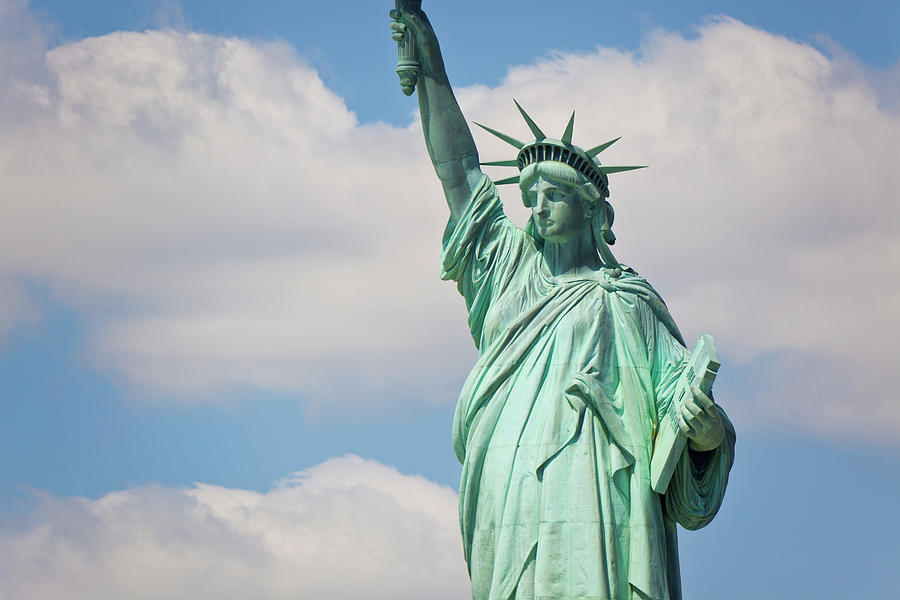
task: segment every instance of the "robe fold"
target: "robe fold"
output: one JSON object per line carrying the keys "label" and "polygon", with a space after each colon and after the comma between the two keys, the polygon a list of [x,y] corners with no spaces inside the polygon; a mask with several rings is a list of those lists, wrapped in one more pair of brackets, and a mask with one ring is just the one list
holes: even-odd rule
{"label": "robe fold", "polygon": [[462,468],[459,501],[460,523],[474,600],[629,600],[633,598],[681,600],[675,522],[694,530],[710,522],[721,504],[733,458],[734,430],[723,411],[727,439],[718,449],[703,454],[685,451],[664,497],[651,491],[649,465],[656,428],[672,397],[688,351],[661,298],[646,281],[628,268],[620,275],[604,268],[591,278],[559,280],[548,273],[537,241],[505,217],[495,186],[485,177],[462,215],[448,225],[443,241],[442,278],[455,280],[467,306],[469,326],[480,355],[462,390],[454,416],[453,445]]}

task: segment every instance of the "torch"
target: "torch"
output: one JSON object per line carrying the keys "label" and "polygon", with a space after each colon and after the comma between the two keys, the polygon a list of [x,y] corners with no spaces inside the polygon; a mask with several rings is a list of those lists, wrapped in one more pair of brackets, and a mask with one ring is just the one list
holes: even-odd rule
{"label": "torch", "polygon": [[[408,96],[412,94],[415,89],[420,71],[420,65],[417,58],[415,38],[409,30],[398,43],[398,60],[395,70],[398,75],[403,93]],[[398,21],[403,13],[410,10],[421,11],[421,0],[395,0],[395,10],[391,11],[391,17]]]}

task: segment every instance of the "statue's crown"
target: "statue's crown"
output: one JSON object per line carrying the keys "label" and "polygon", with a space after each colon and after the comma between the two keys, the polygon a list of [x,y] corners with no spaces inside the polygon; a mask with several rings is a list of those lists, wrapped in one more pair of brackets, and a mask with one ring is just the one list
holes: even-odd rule
{"label": "statue's crown", "polygon": [[[513,160],[482,162],[481,165],[518,167],[520,172],[530,164],[545,161],[554,161],[566,164],[583,175],[596,186],[603,196],[608,197],[608,174],[642,168],[645,166],[616,166],[602,165],[595,157],[621,138],[616,138],[586,151],[572,144],[575,112],[573,111],[561,139],[548,138],[516,100],[513,101],[535,137],[535,141],[524,143],[508,135],[476,122],[475,124],[518,149],[518,156]],[[497,181],[496,185],[519,183],[519,175]]]}

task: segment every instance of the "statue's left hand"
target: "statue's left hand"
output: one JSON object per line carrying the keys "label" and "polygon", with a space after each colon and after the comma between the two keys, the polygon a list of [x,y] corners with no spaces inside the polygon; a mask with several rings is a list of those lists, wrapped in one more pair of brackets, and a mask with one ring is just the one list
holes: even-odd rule
{"label": "statue's left hand", "polygon": [[689,441],[689,447],[696,451],[708,451],[717,448],[725,438],[725,429],[718,411],[713,401],[696,386],[691,386],[692,395],[685,398],[678,420],[679,427]]}

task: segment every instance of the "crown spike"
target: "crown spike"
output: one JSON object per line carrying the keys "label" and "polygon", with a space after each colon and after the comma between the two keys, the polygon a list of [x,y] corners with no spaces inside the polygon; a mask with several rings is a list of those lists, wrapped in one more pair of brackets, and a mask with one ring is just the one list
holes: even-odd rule
{"label": "crown spike", "polygon": [[572,140],[574,124],[575,111],[573,111],[565,130],[561,139],[562,143],[571,144]]}
{"label": "crown spike", "polygon": [[494,166],[517,167],[519,162],[515,159],[512,160],[493,161],[487,162],[480,162],[479,164],[482,166]]}
{"label": "crown spike", "polygon": [[518,149],[522,149],[525,144],[509,136],[498,131],[476,122],[473,122],[478,126]]}
{"label": "crown spike", "polygon": [[648,167],[647,165],[639,166],[616,166],[598,165],[598,169],[605,174],[609,175],[608,174],[621,172],[639,169]]}
{"label": "crown spike", "polygon": [[586,151],[586,153],[589,157],[593,158],[612,145],[620,139],[621,139],[621,136],[619,137]]}
{"label": "crown spike", "polygon": [[516,176],[500,180],[494,182],[495,185],[502,185],[506,184],[519,183],[520,177],[521,176],[517,175]]}
{"label": "crown spike", "polygon": [[543,139],[547,137],[546,135],[530,117],[514,98],[514,102],[516,106],[532,132],[536,139]]}

